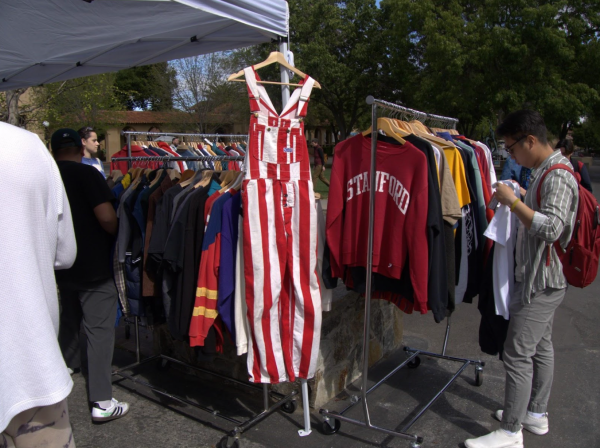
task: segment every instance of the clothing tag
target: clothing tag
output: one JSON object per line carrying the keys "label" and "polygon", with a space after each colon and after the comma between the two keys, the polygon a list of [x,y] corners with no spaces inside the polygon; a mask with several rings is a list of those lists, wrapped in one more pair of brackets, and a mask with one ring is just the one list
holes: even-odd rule
{"label": "clothing tag", "polygon": [[294,152],[294,148],[290,147],[284,147],[283,150],[285,153],[292,153]]}
{"label": "clothing tag", "polygon": [[[287,51],[286,58],[287,62],[293,67],[295,67],[294,60],[294,56],[293,52],[289,51]],[[291,70],[289,70],[289,75],[291,80],[295,75],[295,72]]]}

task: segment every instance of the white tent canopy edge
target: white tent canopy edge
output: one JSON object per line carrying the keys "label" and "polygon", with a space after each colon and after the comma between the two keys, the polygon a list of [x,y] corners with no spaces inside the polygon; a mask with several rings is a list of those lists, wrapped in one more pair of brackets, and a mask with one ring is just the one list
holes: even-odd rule
{"label": "white tent canopy edge", "polygon": [[280,36],[287,36],[289,19],[287,1],[280,0],[96,0],[91,3],[80,0],[1,0],[0,5],[0,91],[38,85],[203,54],[235,49],[269,41]]}

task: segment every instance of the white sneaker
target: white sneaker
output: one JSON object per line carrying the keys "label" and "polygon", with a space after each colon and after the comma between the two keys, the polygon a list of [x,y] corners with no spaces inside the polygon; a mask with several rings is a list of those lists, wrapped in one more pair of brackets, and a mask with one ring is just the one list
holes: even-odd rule
{"label": "white sneaker", "polygon": [[[526,413],[525,417],[521,423],[524,429],[534,434],[539,435],[546,435],[549,431],[549,422],[547,412],[543,417],[537,418],[532,416]],[[503,414],[503,410],[498,410],[495,414],[496,419],[502,421]]]}
{"label": "white sneaker", "polygon": [[124,416],[128,413],[129,409],[129,403],[120,402],[113,398],[111,398],[112,403],[110,407],[104,410],[98,403],[94,403],[92,410],[92,420],[96,422],[104,422],[120,418]]}
{"label": "white sneaker", "polygon": [[522,431],[520,431],[515,435],[511,435],[501,429],[497,430],[479,438],[465,440],[465,448],[524,448]]}

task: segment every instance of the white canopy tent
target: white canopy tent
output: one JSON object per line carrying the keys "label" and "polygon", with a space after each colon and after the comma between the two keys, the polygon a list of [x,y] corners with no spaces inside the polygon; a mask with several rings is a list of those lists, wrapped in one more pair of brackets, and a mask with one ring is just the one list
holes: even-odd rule
{"label": "white canopy tent", "polygon": [[289,15],[287,1],[280,0],[94,0],[90,4],[88,0],[1,0],[0,5],[0,91],[38,85],[170,60],[255,45],[288,34]]}

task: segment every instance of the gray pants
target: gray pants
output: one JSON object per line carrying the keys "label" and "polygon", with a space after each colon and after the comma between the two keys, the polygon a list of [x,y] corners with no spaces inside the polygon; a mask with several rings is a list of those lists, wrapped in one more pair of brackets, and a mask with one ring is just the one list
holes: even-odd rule
{"label": "gray pants", "polygon": [[509,307],[510,319],[503,357],[506,371],[505,400],[501,427],[507,431],[516,432],[520,430],[520,425],[527,412],[542,413],[546,412],[552,385],[554,368],[554,353],[551,339],[554,314],[564,297],[567,289],[556,289],[548,288],[533,295],[529,304],[523,304],[521,300],[522,283],[516,283],[514,295]]}
{"label": "gray pants", "polygon": [[118,294],[113,279],[108,279],[91,283],[84,286],[65,283],[59,284],[61,300],[61,314],[60,319],[59,342],[64,359],[68,367],[72,369],[79,368],[81,363],[80,352],[80,328],[82,319],[87,338],[88,376],[89,400],[93,402],[112,399],[112,383],[111,379],[114,344]]}

